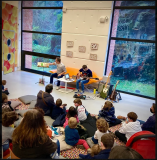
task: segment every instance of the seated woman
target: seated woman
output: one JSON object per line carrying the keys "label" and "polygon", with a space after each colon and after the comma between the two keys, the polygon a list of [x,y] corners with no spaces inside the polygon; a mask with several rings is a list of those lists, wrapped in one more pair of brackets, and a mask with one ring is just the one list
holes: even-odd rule
{"label": "seated woman", "polygon": [[33,159],[34,158],[44,159],[47,158],[55,158],[55,156],[57,152],[57,144],[52,141],[48,136],[47,133],[46,124],[44,118],[44,111],[42,114],[41,110],[35,109],[31,109],[24,114],[24,118],[23,119],[19,126],[14,130],[12,138],[13,148],[13,152],[17,157],[22,158],[28,159],[29,158]]}
{"label": "seated woman", "polygon": [[60,114],[66,113],[66,107],[64,107],[68,104],[62,104],[62,100],[61,99],[57,99],[56,102],[56,106],[55,104],[52,110],[51,117],[52,119],[56,119]]}
{"label": "seated woman", "polygon": [[155,113],[155,103],[153,103],[151,109],[150,107],[150,112],[154,114],[148,118],[146,122],[143,123],[141,127],[142,127],[142,130],[145,130],[153,132],[155,135],[155,124],[156,120]]}
{"label": "seated woman", "polygon": [[102,117],[109,123],[109,127],[111,127],[121,123],[122,121],[116,118],[115,113],[115,109],[113,105],[110,101],[106,101],[103,107],[99,112],[99,113],[98,117]]}

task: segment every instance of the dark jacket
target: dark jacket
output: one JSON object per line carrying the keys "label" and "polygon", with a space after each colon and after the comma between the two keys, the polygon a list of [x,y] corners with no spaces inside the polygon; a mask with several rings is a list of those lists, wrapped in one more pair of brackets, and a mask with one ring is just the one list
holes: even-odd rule
{"label": "dark jacket", "polygon": [[[55,106],[54,99],[52,95],[46,92],[44,92],[44,96],[43,95],[45,102],[44,104],[42,97],[42,93],[43,91],[40,90],[38,94],[37,95],[37,102],[35,106],[35,107],[39,107],[43,109],[45,113],[45,115],[50,115],[52,111],[54,106]],[[45,105],[46,102],[47,105]]]}
{"label": "dark jacket", "polygon": [[94,156],[95,157],[91,157],[91,155],[89,154],[86,155],[80,154],[79,153],[79,157],[83,159],[108,159],[111,149],[105,149],[101,151],[100,152],[99,154]]}
{"label": "dark jacket", "polygon": [[39,144],[36,146],[35,146],[28,148],[24,148],[20,149],[18,144],[14,144],[13,142],[13,150],[12,150],[15,155],[21,159],[44,159],[49,158],[50,160],[50,154],[54,153],[55,152],[57,148],[57,144],[55,143],[48,137],[47,142],[43,144]]}
{"label": "dark jacket", "polygon": [[69,145],[73,146],[77,144],[79,139],[80,139],[80,137],[78,131],[76,129],[72,129],[68,127],[70,126],[66,126],[65,129],[65,142]]}
{"label": "dark jacket", "polygon": [[114,123],[116,120],[115,112],[115,108],[114,107],[110,107],[112,108],[108,111],[108,109],[104,110],[106,109],[103,109],[99,111],[99,115],[97,116],[102,117],[109,123]]}
{"label": "dark jacket", "polygon": [[53,119],[55,119],[61,114],[66,113],[66,108],[64,107],[63,109],[55,105],[54,105],[51,115],[52,120]]}
{"label": "dark jacket", "polygon": [[155,123],[156,121],[155,114],[151,116],[147,119],[147,121],[142,125],[141,129],[142,127],[142,130],[145,130],[153,132],[155,135]]}

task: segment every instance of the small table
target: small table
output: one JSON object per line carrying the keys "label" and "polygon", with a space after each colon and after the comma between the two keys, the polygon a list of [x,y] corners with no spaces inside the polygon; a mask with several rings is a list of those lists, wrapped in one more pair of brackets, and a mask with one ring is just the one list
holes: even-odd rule
{"label": "small table", "polygon": [[60,79],[56,79],[62,82],[65,82],[65,88],[60,88],[58,91],[66,93],[69,93],[73,91],[73,89],[68,89],[67,87],[67,83],[74,82],[74,80],[73,79],[67,80],[64,78],[58,78]]}

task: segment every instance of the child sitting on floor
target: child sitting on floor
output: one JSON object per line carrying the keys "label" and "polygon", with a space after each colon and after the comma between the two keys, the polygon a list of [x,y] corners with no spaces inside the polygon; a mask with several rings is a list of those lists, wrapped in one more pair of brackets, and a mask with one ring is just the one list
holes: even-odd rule
{"label": "child sitting on floor", "polygon": [[5,93],[7,96],[9,94],[8,89],[3,87],[5,86],[3,85],[6,85],[6,80],[2,80],[2,93]]}
{"label": "child sitting on floor", "polygon": [[142,131],[140,124],[139,120],[138,122],[137,119],[137,114],[133,112],[129,112],[127,115],[127,119],[126,121],[122,123],[122,125],[119,130],[115,131],[115,135],[123,142],[126,143],[132,135],[138,132]]}
{"label": "child sitting on floor", "polygon": [[79,121],[83,121],[87,119],[88,114],[89,114],[85,108],[82,104],[82,103],[81,99],[77,98],[74,100],[74,104],[76,108],[78,115],[78,117]]}
{"label": "child sitting on floor", "polygon": [[56,105],[54,106],[52,111],[51,116],[52,119],[56,119],[60,114],[66,113],[66,108],[67,104],[62,104],[62,100],[61,99],[57,99],[56,101]]}
{"label": "child sitting on floor", "polygon": [[3,151],[7,150],[9,147],[9,140],[13,139],[12,138],[12,134],[14,130],[14,127],[12,126],[17,119],[18,117],[17,113],[14,111],[6,111],[6,108],[3,108],[5,109],[1,109],[3,110],[2,119],[2,141]]}
{"label": "child sitting on floor", "polygon": [[65,142],[69,145],[73,146],[78,145],[83,145],[86,150],[90,149],[89,148],[89,147],[86,141],[82,139],[81,140],[78,132],[76,129],[77,125],[77,121],[76,118],[72,117],[71,117],[68,122],[68,124],[65,128]]}
{"label": "child sitting on floor", "polygon": [[101,145],[101,138],[104,134],[108,133],[109,124],[107,122],[104,118],[99,118],[96,122],[97,130],[92,138],[92,140],[94,143],[95,144],[99,144],[100,147]]}
{"label": "child sitting on floor", "polygon": [[113,105],[110,101],[106,101],[103,107],[99,112],[99,113],[98,117],[102,117],[109,123],[109,127],[111,127],[121,123],[122,121],[116,118],[115,113],[115,109]]}
{"label": "child sitting on floor", "polygon": [[78,120],[77,112],[76,107],[75,109],[72,105],[69,109],[68,111],[67,109],[67,114],[65,118],[65,123],[63,125],[64,129],[68,124],[68,121],[70,117],[75,117],[77,119],[77,123],[79,123],[79,118]]}
{"label": "child sitting on floor", "polygon": [[113,146],[114,142],[114,138],[112,134],[108,133],[104,134],[101,138],[101,150],[98,154],[93,156],[93,157],[88,156],[90,155],[85,155],[79,154],[79,158],[80,157],[83,159],[108,159],[111,149]]}
{"label": "child sitting on floor", "polygon": [[11,101],[8,101],[8,96],[4,93],[2,93],[2,108],[9,108],[13,111],[14,110],[11,106]]}
{"label": "child sitting on floor", "polygon": [[92,159],[94,156],[99,154],[101,150],[100,146],[97,144],[96,144],[92,146],[91,150],[89,150],[90,153],[86,155],[80,154],[79,155],[80,158],[85,159]]}

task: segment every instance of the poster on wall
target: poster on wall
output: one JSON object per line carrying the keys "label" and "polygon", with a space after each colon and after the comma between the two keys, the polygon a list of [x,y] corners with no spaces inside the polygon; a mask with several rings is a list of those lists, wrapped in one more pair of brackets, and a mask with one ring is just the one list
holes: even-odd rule
{"label": "poster on wall", "polygon": [[2,41],[3,39],[2,48],[2,69],[4,74],[6,74],[10,73],[14,71],[14,67],[18,66],[17,65],[17,7],[10,5],[6,3],[2,2]]}

